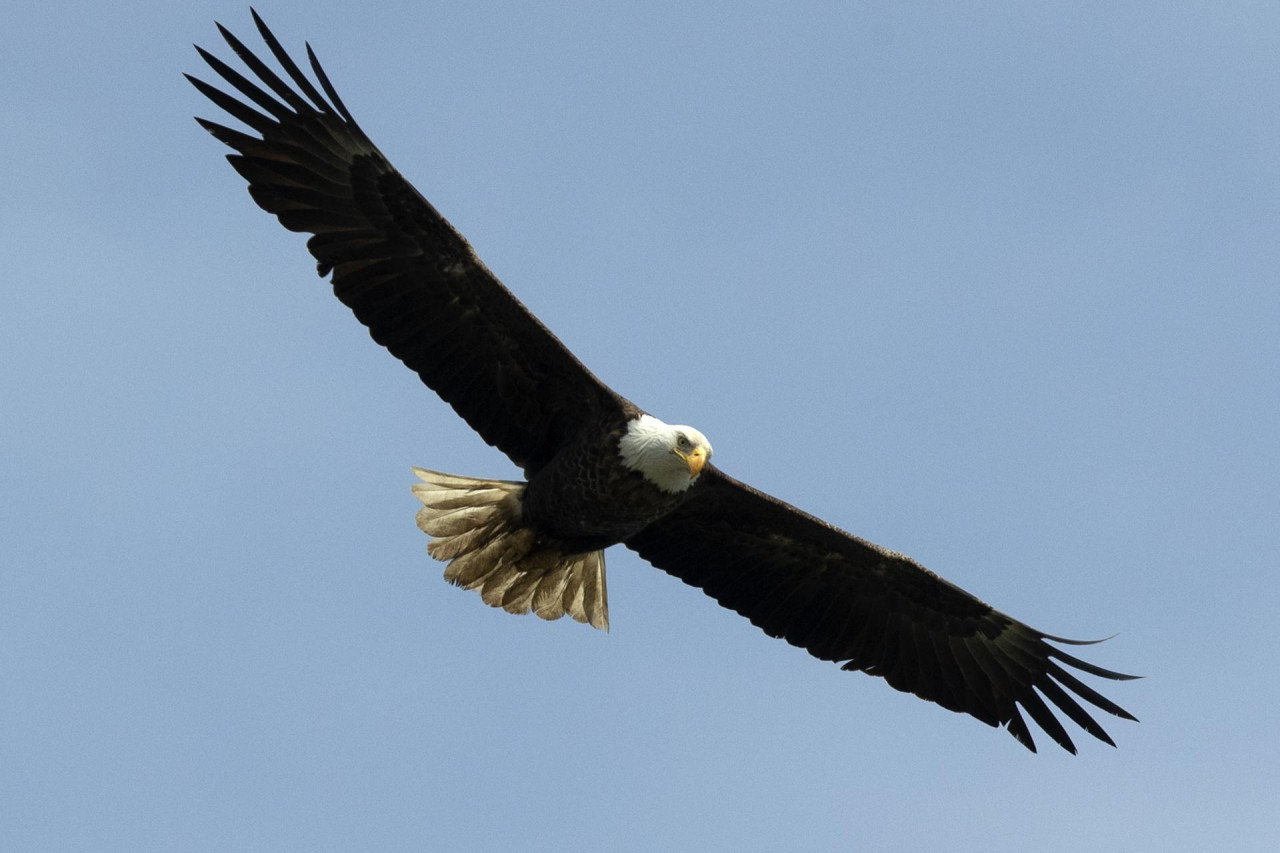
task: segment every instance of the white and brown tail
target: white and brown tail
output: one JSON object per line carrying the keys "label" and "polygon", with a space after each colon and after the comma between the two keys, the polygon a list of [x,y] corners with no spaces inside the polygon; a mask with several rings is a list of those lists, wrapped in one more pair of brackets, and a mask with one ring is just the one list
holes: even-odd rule
{"label": "white and brown tail", "polygon": [[444,575],[451,584],[479,591],[485,603],[515,613],[534,613],[546,621],[567,616],[607,631],[608,619],[604,556],[602,551],[568,555],[536,543],[534,532],[522,526],[522,496],[525,483],[469,478],[416,468],[412,469],[422,482],[413,485],[413,493],[424,505],[415,518],[419,527],[432,538],[427,552],[436,559],[448,562]]}

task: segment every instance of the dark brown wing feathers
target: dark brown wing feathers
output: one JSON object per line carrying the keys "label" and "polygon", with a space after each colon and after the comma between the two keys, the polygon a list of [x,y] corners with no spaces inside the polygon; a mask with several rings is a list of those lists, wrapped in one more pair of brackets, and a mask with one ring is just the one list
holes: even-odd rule
{"label": "dark brown wing feathers", "polygon": [[194,77],[190,81],[216,105],[257,133],[260,138],[200,118],[199,123],[236,152],[227,158],[248,183],[253,200],[290,230],[311,233],[308,245],[322,275],[333,272],[333,290],[381,344],[412,369],[490,443],[500,448],[529,474],[537,471],[585,424],[597,424],[607,412],[622,410],[622,401],[598,380],[494,277],[452,226],[391,166],[354,121],[308,47],[308,55],[324,96],[304,75],[255,13],[260,33],[293,85],[285,81],[220,25],[224,38],[262,85],[254,82],[205,51],[199,52],[212,69],[246,100],[242,101]]}
{"label": "dark brown wing feathers", "polygon": [[624,543],[654,565],[704,591],[769,634],[804,648],[816,657],[885,678],[890,685],[995,726],[1002,724],[1033,752],[1036,747],[1019,709],[1073,754],[1074,744],[1043,698],[1092,735],[1114,746],[1112,739],[1070,693],[1115,716],[1135,718],[1068,673],[1062,664],[1108,679],[1132,678],[1084,662],[1049,644],[1048,640],[1078,644],[1041,633],[999,612],[907,558],[850,535],[712,469],[707,470],[687,504]]}

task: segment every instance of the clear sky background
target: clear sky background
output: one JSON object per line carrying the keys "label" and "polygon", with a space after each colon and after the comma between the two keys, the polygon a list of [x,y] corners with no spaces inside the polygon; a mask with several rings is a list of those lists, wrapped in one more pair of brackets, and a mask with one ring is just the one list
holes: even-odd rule
{"label": "clear sky background", "polygon": [[398,167],[464,232],[492,269],[605,381],[660,417],[702,428],[727,472],[921,562],[1016,617],[1053,634],[1113,638],[1086,657],[1147,679],[1105,688],[1142,723],[1105,719],[1118,750],[1081,735],[1073,758],[1042,736],[1038,757],[999,731],[808,657],[621,549],[609,552],[612,633],[504,614],[445,584],[413,520],[411,464],[477,476],[514,476],[513,467],[377,346],[315,275],[302,241],[259,210],[192,115],[218,116],[179,74],[204,71],[191,42],[229,58],[213,20],[259,45],[244,3],[19,3],[0,30],[0,241],[6,266],[0,330],[0,848],[16,851],[191,850],[1274,850],[1280,838],[1280,690],[1275,673],[1280,582],[1280,8],[1274,3],[705,3],[269,2],[258,7],[291,50],[310,39],[356,117]]}

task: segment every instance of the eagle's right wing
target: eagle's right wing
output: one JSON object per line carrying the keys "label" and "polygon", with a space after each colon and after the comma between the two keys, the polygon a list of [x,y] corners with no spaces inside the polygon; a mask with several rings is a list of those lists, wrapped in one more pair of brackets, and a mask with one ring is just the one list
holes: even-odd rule
{"label": "eagle's right wing", "polygon": [[626,403],[596,378],[572,354],[478,259],[467,242],[391,165],[354,121],[308,46],[310,64],[325,94],[309,81],[255,12],[254,17],[261,35],[292,83],[281,78],[220,24],[221,33],[259,82],[251,81],[204,50],[197,48],[210,67],[241,95],[236,98],[188,74],[188,79],[215,104],[257,133],[258,137],[199,118],[199,123],[236,152],[227,158],[248,183],[253,200],[290,230],[314,234],[307,244],[322,276],[332,270],[334,292],[369,330],[372,337],[413,370],[483,437],[531,474],[548,461],[583,423],[600,423],[601,415]]}

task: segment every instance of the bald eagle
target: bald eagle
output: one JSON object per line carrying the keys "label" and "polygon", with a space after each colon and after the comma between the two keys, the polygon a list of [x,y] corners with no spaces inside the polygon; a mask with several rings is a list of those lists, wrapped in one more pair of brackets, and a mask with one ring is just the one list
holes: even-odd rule
{"label": "bald eagle", "polygon": [[1077,749],[1047,700],[1086,732],[1111,745],[1115,743],[1075,697],[1120,718],[1137,719],[1076,677],[1066,667],[1111,680],[1133,678],[1083,661],[1050,644],[1088,644],[1045,634],[994,609],[905,556],[845,532],[730,477],[711,464],[712,444],[693,427],[665,423],[604,386],[485,266],[464,239],[388,161],[353,119],[308,45],[308,61],[323,94],[294,62],[255,11],[256,28],[286,77],[280,76],[220,24],[219,31],[256,82],[197,46],[201,56],[239,98],[188,74],[196,88],[253,134],[200,118],[197,122],[235,152],[226,158],[248,182],[251,198],[289,230],[311,234],[307,246],[338,297],[385,347],[525,473],[524,482],[477,479],[417,469],[418,526],[430,537],[429,555],[446,563],[446,580],[479,593],[486,604],[551,620],[566,616],[602,629],[608,626],[604,549],[618,543],[745,617],[772,637],[781,638],[823,660],[883,678],[893,687],[1007,730],[1030,751],[1036,748],[1022,710],[1066,751]]}

